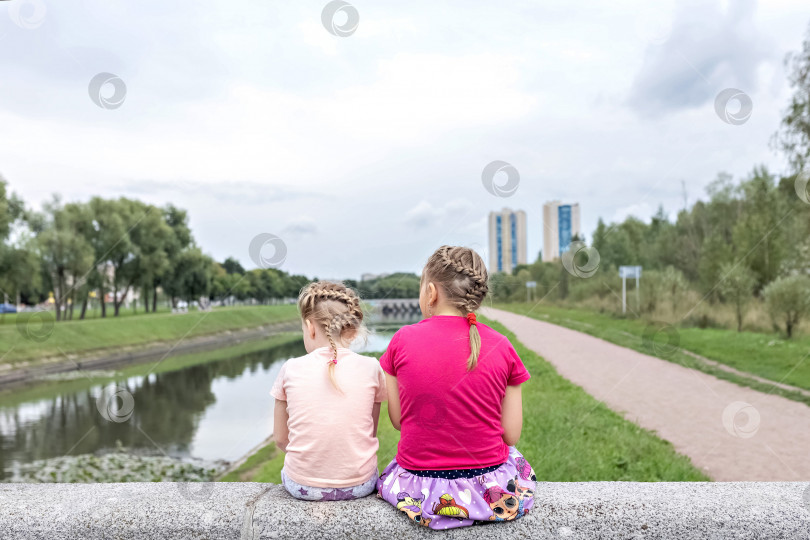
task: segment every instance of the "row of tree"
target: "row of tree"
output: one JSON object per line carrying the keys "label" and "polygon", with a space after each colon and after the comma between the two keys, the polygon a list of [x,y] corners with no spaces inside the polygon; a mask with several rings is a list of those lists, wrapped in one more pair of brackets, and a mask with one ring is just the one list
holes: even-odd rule
{"label": "row of tree", "polygon": [[85,318],[90,297],[97,296],[103,318],[110,308],[116,316],[137,289],[144,311],[157,311],[159,289],[174,306],[181,300],[192,302],[201,298],[267,301],[296,295],[308,279],[271,268],[246,271],[232,258],[220,264],[204,253],[193,239],[186,211],[171,205],[160,207],[125,198],[113,199],[93,198],[87,202],[62,203],[57,196],[39,211],[28,209],[18,197],[8,193],[6,182],[0,179],[0,287],[5,295],[27,304],[37,304],[52,296],[57,319],[74,317],[74,309],[78,308],[77,318]]}
{"label": "row of tree", "polygon": [[[677,308],[677,299],[693,289],[707,302],[724,301],[734,306],[739,329],[751,298],[761,296],[781,319],[788,336],[810,308],[810,205],[797,191],[801,176],[776,177],[760,166],[738,184],[724,173],[706,188],[708,197],[679,212],[674,223],[661,210],[647,223],[633,217],[608,225],[600,220],[594,234],[590,256],[599,256],[599,265],[594,275],[584,279],[557,262],[519,265],[511,275],[493,274],[490,288],[496,300],[520,300],[526,297],[526,281],[536,281],[536,297],[577,300],[614,295],[621,284],[616,273],[618,265],[641,265],[644,269],[640,304],[635,308],[652,313],[665,297]],[[58,318],[85,318],[90,297],[98,296],[102,316],[108,315],[107,297],[116,316],[133,291],[138,290],[143,310],[156,312],[160,289],[173,306],[181,299],[191,302],[200,299],[265,302],[295,296],[310,279],[273,268],[246,270],[232,257],[219,264],[201,250],[192,237],[186,212],[172,205],[160,208],[135,200],[94,198],[89,201],[64,204],[56,198],[38,212],[27,209],[18,197],[8,194],[5,182],[0,180],[0,291],[33,305],[52,296]],[[419,275],[398,273],[372,279],[346,282],[364,298],[411,298],[419,295]],[[584,249],[573,258],[573,268],[587,268],[589,251]]]}
{"label": "row of tree", "polygon": [[670,221],[662,208],[648,223],[630,216],[620,223],[606,224],[600,219],[589,246],[573,243],[571,272],[558,262],[537,262],[516,267],[511,275],[497,274],[491,277],[491,288],[496,300],[525,300],[527,281],[537,281],[536,298],[581,301],[616,296],[622,287],[617,268],[621,265],[640,265],[643,269],[639,304],[634,307],[644,313],[652,313],[666,300],[674,312],[681,307],[689,291],[695,291],[701,302],[726,302],[734,308],[739,331],[750,302],[755,298],[762,298],[771,313],[790,337],[802,316],[810,315],[810,205],[795,191],[804,179],[800,176],[775,177],[763,167],[758,167],[746,178],[736,183],[725,173],[707,187],[707,200],[698,200],[690,208],[681,210],[674,221]]}
{"label": "row of tree", "polygon": [[412,273],[395,273],[384,276],[365,280],[357,281],[349,279],[345,280],[345,284],[358,292],[361,298],[368,299],[393,298],[418,298],[420,289],[420,277]]}

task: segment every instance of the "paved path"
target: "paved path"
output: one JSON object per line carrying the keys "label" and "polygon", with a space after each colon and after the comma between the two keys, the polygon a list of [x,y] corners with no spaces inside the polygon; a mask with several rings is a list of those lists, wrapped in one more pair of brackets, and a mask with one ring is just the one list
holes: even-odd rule
{"label": "paved path", "polygon": [[691,458],[692,462],[715,481],[810,481],[810,408],[804,404],[737,385],[698,371],[612,344],[601,339],[556,325],[492,308],[483,308],[483,314],[502,323],[512,331],[522,343],[539,354],[553,365],[561,375],[640,426],[655,431],[662,438],[672,443],[678,452]]}

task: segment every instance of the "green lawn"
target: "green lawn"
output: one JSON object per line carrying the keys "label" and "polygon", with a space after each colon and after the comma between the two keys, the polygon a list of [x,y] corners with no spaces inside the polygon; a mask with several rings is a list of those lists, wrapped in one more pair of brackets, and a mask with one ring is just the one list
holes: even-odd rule
{"label": "green lawn", "polygon": [[118,350],[123,347],[139,346],[162,341],[172,341],[229,330],[253,328],[270,323],[297,319],[296,305],[275,305],[271,306],[245,306],[216,308],[210,312],[191,312],[184,314],[161,313],[133,315],[121,318],[110,317],[103,319],[64,321],[43,326],[32,323],[30,335],[45,337],[41,340],[32,339],[16,324],[7,324],[0,326],[0,364],[11,364],[77,353],[99,352],[105,349]]}
{"label": "green lawn", "polygon": [[[753,332],[739,332],[723,329],[676,328],[672,336],[677,336],[678,347],[734,368],[769,380],[783,383],[805,389],[810,389],[810,335],[787,340],[776,335]],[[492,305],[497,308],[528,315],[533,318],[557,324],[595,336],[610,342],[688,366],[736,383],[810,404],[810,399],[800,394],[779,389],[772,385],[737,376],[701,363],[694,358],[667,346],[668,335],[665,331],[654,334],[654,343],[644,338],[645,330],[654,330],[663,327],[642,319],[632,318],[619,318],[584,309],[566,308],[544,304],[513,303]]]}
{"label": "green lawn", "polygon": [[[655,434],[628,421],[558,374],[550,364],[518,342],[513,334],[497,322],[486,322],[509,337],[533,378],[523,385],[524,425],[521,440],[517,446],[534,467],[538,478],[544,481],[704,481],[709,479],[693,466],[688,458],[677,454],[671,444],[658,438]],[[224,481],[251,481],[279,483],[284,456],[271,444],[262,449],[241,467],[225,477]],[[399,434],[390,423],[384,405],[379,428],[380,449],[377,454],[380,470],[395,456]]]}
{"label": "green lawn", "polygon": [[[118,318],[134,316],[139,316],[145,314],[143,307],[140,304],[137,309],[121,307]],[[19,315],[24,315],[25,311],[19,314],[11,313],[4,313],[0,314],[0,325],[9,324],[13,325]],[[89,320],[101,318],[101,309],[95,303],[93,307],[88,307],[85,314],[85,320]],[[171,313],[171,308],[166,305],[165,301],[160,301],[157,307],[157,313]],[[113,317],[114,313],[114,308],[111,303],[108,303],[107,310],[107,317]],[[74,310],[74,320],[78,321],[81,310],[79,305]],[[193,311],[198,308],[192,306],[188,311]]]}

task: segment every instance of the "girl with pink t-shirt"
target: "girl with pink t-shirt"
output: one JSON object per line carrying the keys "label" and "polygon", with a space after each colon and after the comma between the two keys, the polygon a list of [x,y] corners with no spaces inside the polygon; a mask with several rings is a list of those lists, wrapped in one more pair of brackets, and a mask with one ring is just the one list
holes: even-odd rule
{"label": "girl with pink t-shirt", "polygon": [[442,246],[429,259],[422,273],[419,307],[426,318],[416,324],[401,328],[394,336],[380,362],[387,378],[389,415],[393,426],[402,432],[396,457],[385,469],[377,482],[378,495],[419,524],[436,530],[472,525],[477,522],[510,521],[524,516],[532,506],[536,481],[533,469],[514,446],[519,438],[522,426],[521,385],[531,377],[506,337],[476,320],[475,312],[488,292],[486,267],[479,255],[469,248]]}
{"label": "girl with pink t-shirt", "polygon": [[274,440],[278,448],[286,453],[281,475],[283,485],[293,497],[308,500],[344,500],[366,496],[374,491],[378,477],[376,453],[380,444],[376,436],[381,402],[386,399],[385,377],[376,358],[361,356],[345,347],[365,331],[360,300],[354,291],[339,283],[320,281],[309,285],[302,290],[298,302],[307,355],[289,360],[283,365],[271,391],[275,399]]}

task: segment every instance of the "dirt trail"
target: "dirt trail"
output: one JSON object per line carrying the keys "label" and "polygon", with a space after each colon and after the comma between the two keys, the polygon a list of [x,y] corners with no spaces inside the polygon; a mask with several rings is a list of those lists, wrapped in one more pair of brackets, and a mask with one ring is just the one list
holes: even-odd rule
{"label": "dirt trail", "polygon": [[485,307],[482,314],[502,323],[512,331],[522,343],[550,362],[560,374],[638,425],[656,432],[662,438],[672,443],[678,452],[691,458],[692,462],[715,481],[810,481],[810,408],[804,404],[737,385],[698,371],[613,344],[586,334],[520,315]]}

